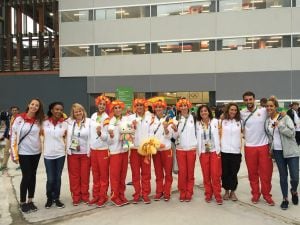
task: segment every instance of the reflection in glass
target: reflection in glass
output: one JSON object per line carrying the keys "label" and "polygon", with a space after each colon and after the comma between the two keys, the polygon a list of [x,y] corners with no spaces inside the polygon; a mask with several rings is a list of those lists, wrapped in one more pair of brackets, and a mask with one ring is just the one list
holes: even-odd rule
{"label": "reflection in glass", "polygon": [[196,40],[191,41],[184,41],[183,43],[182,52],[191,52],[208,51],[214,51],[215,49],[215,41],[213,40]]}
{"label": "reflection in glass", "polygon": [[198,1],[200,2],[195,2],[183,3],[183,11],[182,13],[183,15],[188,14],[197,14],[202,13],[215,12],[215,5],[211,3],[214,1]]}
{"label": "reflection in glass", "polygon": [[67,46],[61,47],[61,51],[62,57],[77,57],[90,56],[94,56],[94,46],[90,45],[91,46],[88,45],[84,46]]}
{"label": "reflection in glass", "polygon": [[290,47],[291,45],[290,36],[286,36],[278,35],[279,36],[258,37],[238,38],[233,39],[229,38],[229,39],[218,40],[218,50],[236,50],[255,49],[276,48]]}
{"label": "reflection in glass", "polygon": [[182,51],[182,42],[159,42],[161,43],[157,43],[157,52],[154,53],[177,53]]}
{"label": "reflection in glass", "polygon": [[146,54],[150,54],[149,48],[149,44],[143,43],[140,43],[136,44],[122,44],[102,45],[98,45],[96,46],[95,55],[98,56],[118,55],[127,55]]}
{"label": "reflection in glass", "polygon": [[291,1],[289,0],[266,0],[266,7],[269,8],[274,8],[289,7],[291,6]]}
{"label": "reflection in glass", "polygon": [[294,35],[293,38],[293,47],[300,47],[300,35]]}
{"label": "reflection in glass", "polygon": [[[76,10],[72,11],[65,11],[61,12],[61,22],[73,22],[88,21],[89,19],[89,10]],[[90,20],[92,19],[91,17]],[[91,9],[90,11],[92,11]]]}
{"label": "reflection in glass", "polygon": [[219,10],[220,12],[229,11],[238,11],[242,10],[242,0],[220,0],[219,3]]}
{"label": "reflection in glass", "polygon": [[182,3],[178,3],[174,4],[171,4],[157,5],[157,16],[159,17],[175,15],[181,15],[183,14],[182,9]]}
{"label": "reflection in glass", "polygon": [[111,20],[117,19],[136,18],[149,17],[150,15],[150,6],[137,6],[133,7],[128,7],[104,9],[95,10],[96,18],[96,20],[106,20],[104,19]]}
{"label": "reflection in glass", "polygon": [[105,20],[105,9],[98,9],[100,10],[95,10],[95,20]]}

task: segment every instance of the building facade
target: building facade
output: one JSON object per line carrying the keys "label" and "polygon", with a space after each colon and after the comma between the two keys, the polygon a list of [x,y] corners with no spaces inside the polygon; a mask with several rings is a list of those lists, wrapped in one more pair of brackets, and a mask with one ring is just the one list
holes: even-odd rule
{"label": "building facade", "polygon": [[148,0],[105,0],[101,1],[91,0],[60,0],[59,4],[60,50],[60,77],[87,77],[87,92],[92,95],[98,93],[113,92],[119,87],[132,87],[136,92],[155,93],[168,92],[173,93],[206,93],[203,102],[220,102],[234,100],[241,100],[242,93],[246,90],[252,90],[257,94],[257,98],[273,95],[284,101],[299,100],[300,96],[299,86],[300,80],[300,0],[208,0],[204,1]]}

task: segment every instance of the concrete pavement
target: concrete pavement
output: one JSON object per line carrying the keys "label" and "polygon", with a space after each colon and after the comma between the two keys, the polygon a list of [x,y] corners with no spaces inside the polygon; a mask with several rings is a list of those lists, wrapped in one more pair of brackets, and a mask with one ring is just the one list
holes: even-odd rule
{"label": "concrete pavement", "polygon": [[[276,206],[269,206],[261,199],[259,203],[254,205],[250,200],[250,189],[244,159],[239,174],[239,185],[236,194],[240,201],[234,202],[225,200],[223,205],[218,205],[213,201],[207,204],[204,200],[204,191],[202,185],[202,175],[200,171],[200,167],[199,160],[197,160],[195,173],[196,179],[193,200],[188,203],[185,202],[181,203],[178,199],[179,195],[177,191],[177,175],[174,175],[172,198],[169,202],[159,201],[146,205],[142,202],[136,205],[132,204],[118,208],[109,203],[103,208],[97,208],[81,204],[75,208],[72,204],[69,189],[69,183],[66,163],[64,170],[62,180],[61,200],[67,206],[63,209],[58,209],[54,207],[47,209],[43,208],[46,201],[45,187],[46,185],[46,176],[43,158],[41,158],[38,170],[36,192],[34,201],[39,209],[36,213],[23,214],[18,210],[19,188],[21,176],[21,171],[14,169],[18,166],[9,161],[9,170],[0,177],[0,225],[19,224],[41,224],[78,225],[93,224],[118,225],[120,224],[133,225],[141,224],[146,225],[179,225],[186,224],[190,225],[207,223],[212,224],[228,224],[233,225],[242,223],[244,225],[253,224],[257,225],[262,224],[266,225],[287,224],[300,224],[300,206],[294,206],[291,202],[288,210],[284,211],[280,209],[280,204],[282,199],[279,184],[279,179],[276,165],[274,163],[273,186],[272,193]],[[126,195],[129,200],[133,191],[133,186],[127,186]],[[154,196],[155,186],[155,180],[154,171],[152,171],[152,196]],[[126,180],[131,181],[131,172],[129,168]]]}

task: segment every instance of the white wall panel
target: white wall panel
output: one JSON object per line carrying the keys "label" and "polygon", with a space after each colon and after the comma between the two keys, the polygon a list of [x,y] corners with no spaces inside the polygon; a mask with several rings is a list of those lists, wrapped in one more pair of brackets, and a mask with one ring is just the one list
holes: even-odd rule
{"label": "white wall panel", "polygon": [[[146,75],[150,74],[150,56],[148,55],[121,55],[119,56],[95,57],[95,76],[104,76],[113,75],[117,76],[122,75]],[[90,74],[91,76],[94,74]]]}
{"label": "white wall panel", "polygon": [[291,8],[271,8],[269,9],[263,9],[247,11],[224,12],[220,12],[216,13],[217,19],[217,31],[216,36],[220,37],[233,36],[241,36],[267,34],[287,33],[291,32]]}
{"label": "white wall panel", "polygon": [[147,41],[151,40],[150,39],[150,19],[145,18],[141,19],[130,19],[118,20],[94,21],[94,37],[95,43],[101,43],[124,42]]}
{"label": "white wall panel", "polygon": [[92,8],[94,5],[94,0],[59,0],[59,10],[77,9],[84,8]]}
{"label": "white wall panel", "polygon": [[209,73],[215,73],[215,66],[214,62],[215,52],[206,52],[200,53],[194,52],[196,53],[181,53],[159,54],[153,54],[151,57],[151,75],[164,74],[178,74]]}
{"label": "white wall panel", "polygon": [[92,57],[70,57],[66,58],[61,58],[60,61],[60,76],[63,77],[80,77],[84,76],[85,77],[90,76],[94,74],[94,58]]}
{"label": "white wall panel", "polygon": [[59,35],[60,41],[60,45],[67,45],[80,44],[93,43],[94,41],[94,33],[93,22],[85,21],[87,22],[73,22],[61,23],[60,26],[60,37]]}
{"label": "white wall panel", "polygon": [[237,72],[243,72],[266,71],[282,71],[291,69],[291,48],[283,48],[285,49],[279,48],[281,49],[271,49],[253,50],[249,50],[221,51],[217,52],[216,57],[216,73]]}

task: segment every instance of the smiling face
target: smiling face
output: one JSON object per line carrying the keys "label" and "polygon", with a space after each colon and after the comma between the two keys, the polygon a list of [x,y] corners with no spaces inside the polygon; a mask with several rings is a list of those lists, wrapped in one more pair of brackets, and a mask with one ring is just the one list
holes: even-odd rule
{"label": "smiling face", "polygon": [[51,110],[52,116],[53,118],[58,119],[62,118],[63,112],[63,106],[58,104],[56,104]]}
{"label": "smiling face", "polygon": [[115,117],[120,117],[122,113],[122,109],[120,105],[117,105],[113,107],[113,112]]}
{"label": "smiling face", "polygon": [[255,98],[252,96],[244,96],[243,100],[248,110],[250,110],[254,108],[255,104]]}
{"label": "smiling face", "polygon": [[32,114],[36,114],[36,113],[39,109],[40,105],[39,101],[35,100],[32,100],[28,105],[28,113]]}
{"label": "smiling face", "polygon": [[164,109],[161,105],[157,105],[155,109],[155,112],[157,116],[162,117],[163,115]]}
{"label": "smiling face", "polygon": [[143,115],[145,111],[144,105],[139,103],[137,104],[136,105],[136,113],[140,115]]}
{"label": "smiling face", "polygon": [[186,104],[182,104],[180,107],[181,114],[184,116],[188,114],[188,105]]}
{"label": "smiling face", "polygon": [[273,116],[275,115],[277,111],[277,107],[275,105],[273,101],[268,101],[266,106],[267,112],[269,116]]}
{"label": "smiling face", "polygon": [[202,119],[202,120],[206,120],[209,119],[209,112],[207,108],[208,107],[203,107],[203,109],[202,107],[200,111],[200,115]]}
{"label": "smiling face", "polygon": [[102,101],[100,101],[97,107],[98,107],[98,109],[99,113],[103,113],[105,111],[106,107],[106,103],[103,99]]}
{"label": "smiling face", "polygon": [[234,119],[236,117],[238,109],[237,108],[235,105],[231,105],[228,111],[229,117],[230,119]]}
{"label": "smiling face", "polygon": [[75,120],[79,121],[83,120],[84,116],[84,111],[79,107],[75,107],[73,113]]}

